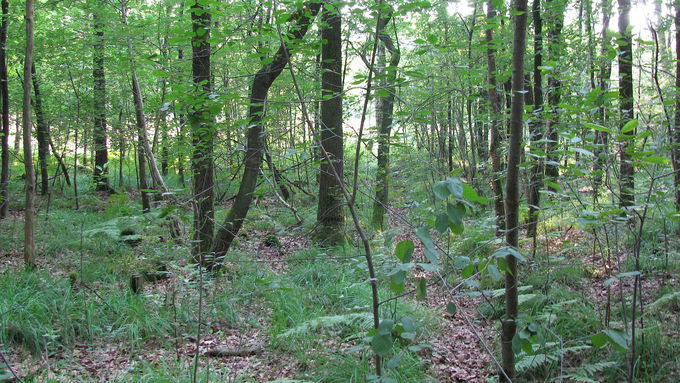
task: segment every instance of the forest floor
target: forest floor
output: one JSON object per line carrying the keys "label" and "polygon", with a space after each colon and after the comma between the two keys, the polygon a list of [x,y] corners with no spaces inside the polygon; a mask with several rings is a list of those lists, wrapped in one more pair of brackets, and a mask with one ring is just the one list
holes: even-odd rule
{"label": "forest floor", "polygon": [[[170,240],[161,217],[137,217],[135,197],[90,198],[78,212],[57,204],[49,215],[40,215],[38,230],[38,272],[24,272],[21,256],[22,211],[16,209],[0,226],[3,245],[0,249],[0,306],[3,344],[13,370],[27,382],[114,381],[157,382],[192,381],[194,373],[199,381],[249,382],[363,382],[370,373],[371,354],[361,334],[371,326],[366,313],[368,292],[360,253],[342,248],[318,249],[310,240],[309,227],[286,231],[284,212],[273,199],[261,201],[225,262],[224,273],[214,278],[198,273],[190,264],[188,244]],[[424,303],[409,295],[383,310],[383,315],[401,318],[411,315],[420,325],[411,349],[401,345],[389,359],[399,365],[388,372],[394,381],[487,382],[495,374],[498,351],[498,313],[503,311],[498,298],[474,293],[480,286],[465,284],[450,274],[417,270],[406,286],[412,289],[415,277],[428,277],[429,287]],[[560,236],[540,236],[538,242],[543,252],[557,255],[549,266],[533,258],[525,283],[537,290],[564,289],[560,300],[527,293],[525,308],[538,317],[545,315],[548,307],[574,310],[574,322],[560,327],[560,318],[550,331],[593,333],[604,319],[607,306],[613,319],[617,305],[625,306],[634,278],[610,278],[623,265],[626,252],[609,253],[609,260],[593,249],[593,236],[589,231],[567,227]],[[680,345],[680,303],[657,307],[660,297],[680,290],[677,271],[678,238],[670,238],[671,269],[658,267],[663,254],[642,281],[643,312],[661,312],[644,316],[648,328],[656,328],[654,344],[668,351]],[[552,374],[561,371],[563,376],[588,360],[595,366],[602,357],[617,360],[616,353],[581,352],[592,346],[584,345],[538,366]],[[394,242],[408,239],[416,243],[415,259],[424,259],[422,245],[411,229],[400,223],[412,213],[405,207],[393,210]],[[163,277],[147,282],[141,294],[132,294],[127,286],[130,274],[156,270],[162,263]],[[467,254],[463,247],[494,240],[487,232],[483,238],[473,231],[451,253]],[[664,366],[668,382],[678,381],[680,368],[671,358]],[[122,238],[119,228],[133,226],[136,238]],[[597,369],[590,378],[604,382],[610,374]],[[479,278],[488,290],[502,287],[501,283]],[[385,239],[378,236],[373,240],[379,253]],[[599,361],[609,365],[597,368],[623,369],[620,364]],[[457,309],[453,315],[446,310],[452,301]],[[527,371],[537,368],[526,359]],[[390,297],[389,290],[381,290],[382,297]]]}

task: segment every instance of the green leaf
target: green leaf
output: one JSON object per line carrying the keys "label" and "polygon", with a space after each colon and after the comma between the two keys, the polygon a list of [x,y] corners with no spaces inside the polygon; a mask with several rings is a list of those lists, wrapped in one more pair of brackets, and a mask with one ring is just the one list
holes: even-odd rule
{"label": "green leaf", "polygon": [[387,362],[386,367],[389,369],[396,369],[399,365],[401,362],[403,358],[403,353],[399,353],[393,357]]}
{"label": "green leaf", "polygon": [[446,232],[446,231],[449,227],[449,218],[447,214],[445,213],[441,213],[437,215],[435,223],[435,227],[440,234],[442,234]]}
{"label": "green leaf", "polygon": [[511,255],[516,258],[519,262],[525,262],[526,260],[517,250],[513,248],[508,246],[505,246],[500,248],[495,252],[493,253],[493,257],[498,258],[503,258],[507,255]]}
{"label": "green leaf", "polygon": [[489,275],[494,281],[498,281],[501,279],[501,275],[499,270],[496,265],[492,264],[489,264],[487,267],[488,273],[489,271]]}
{"label": "green leaf", "polygon": [[626,352],[628,349],[628,342],[629,336],[622,331],[614,330],[604,330],[603,333],[606,334],[614,348],[621,352]]}
{"label": "green leaf", "polygon": [[621,128],[620,132],[623,133],[627,133],[633,131],[638,127],[639,123],[639,121],[637,120],[630,120]]}
{"label": "green leaf", "polygon": [[597,347],[602,347],[606,345],[608,340],[608,338],[605,334],[601,332],[591,336],[590,339],[592,344]]}
{"label": "green leaf", "polygon": [[458,179],[456,178],[450,177],[445,181],[446,183],[448,188],[451,193],[455,198],[459,199],[463,198],[463,186],[462,182]]}
{"label": "green leaf", "polygon": [[403,263],[407,263],[411,261],[414,250],[414,245],[413,241],[409,240],[403,240],[398,243],[395,249],[395,254],[398,259]]}
{"label": "green leaf", "polygon": [[406,275],[406,272],[402,271],[398,271],[390,276],[390,288],[395,294],[399,294],[403,293],[405,289],[405,285],[404,283]]}
{"label": "green leaf", "polygon": [[376,354],[380,356],[387,355],[391,351],[392,347],[392,338],[391,334],[385,335],[377,334],[372,337],[371,342],[371,347]]}
{"label": "green leaf", "polygon": [[426,289],[427,287],[425,278],[422,278],[422,277],[417,279],[416,294],[417,300],[421,301],[425,300],[426,296]]}
{"label": "green leaf", "polygon": [[449,314],[454,315],[455,315],[457,311],[457,307],[454,302],[449,302],[447,305],[446,309]]}
{"label": "green leaf", "polygon": [[658,156],[649,156],[641,159],[642,162],[649,163],[660,164],[664,164],[668,163],[668,159]]}
{"label": "green leaf", "polygon": [[435,250],[434,245],[429,233],[429,229],[422,227],[417,230],[416,234],[419,238],[423,244],[425,249],[424,250],[426,256],[429,261],[436,266],[439,267],[439,253]]}
{"label": "green leaf", "polygon": [[433,190],[434,193],[437,198],[441,200],[446,200],[451,193],[449,189],[446,181],[439,181],[434,185]]}
{"label": "green leaf", "polygon": [[488,203],[488,199],[484,197],[478,195],[475,189],[469,185],[467,184],[463,184],[463,197],[469,201],[473,202],[477,202],[481,204],[486,204]]}
{"label": "green leaf", "polygon": [[583,123],[584,127],[599,131],[600,131],[608,133],[613,133],[613,130],[597,124],[591,123]]}

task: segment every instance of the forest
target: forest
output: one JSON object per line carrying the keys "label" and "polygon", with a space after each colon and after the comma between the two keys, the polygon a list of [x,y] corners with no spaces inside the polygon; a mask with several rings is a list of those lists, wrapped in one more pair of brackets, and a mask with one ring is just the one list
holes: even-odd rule
{"label": "forest", "polygon": [[228,382],[232,383],[581,382],[680,382],[680,0],[0,0],[0,382]]}

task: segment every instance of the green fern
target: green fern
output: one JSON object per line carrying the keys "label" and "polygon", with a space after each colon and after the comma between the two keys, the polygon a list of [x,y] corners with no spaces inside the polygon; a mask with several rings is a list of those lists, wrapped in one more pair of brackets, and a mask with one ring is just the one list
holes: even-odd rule
{"label": "green fern", "polygon": [[306,321],[297,326],[286,331],[279,335],[279,337],[290,337],[290,336],[307,334],[311,331],[321,328],[329,328],[343,326],[357,326],[365,330],[371,328],[373,321],[371,313],[363,312],[361,313],[352,313],[337,315],[320,317]]}

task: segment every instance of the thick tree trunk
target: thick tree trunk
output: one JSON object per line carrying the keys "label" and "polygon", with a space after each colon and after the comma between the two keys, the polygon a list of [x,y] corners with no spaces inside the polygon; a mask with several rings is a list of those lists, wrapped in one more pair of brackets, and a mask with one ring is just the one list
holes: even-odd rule
{"label": "thick tree trunk", "polygon": [[313,1],[303,7],[308,11],[297,13],[297,17],[292,20],[295,24],[284,41],[272,58],[271,62],[263,66],[254,76],[251,92],[248,116],[250,123],[247,135],[247,145],[244,170],[238,192],[232,207],[214,239],[213,246],[214,258],[209,266],[213,269],[219,268],[222,262],[221,258],[226,254],[243,223],[249,209],[257,183],[257,179],[261,168],[263,153],[263,136],[265,132],[263,127],[264,105],[267,99],[268,92],[274,81],[281,73],[289,61],[291,50],[289,45],[295,44],[304,37],[321,6],[320,2]]}
{"label": "thick tree trunk", "polygon": [[1,113],[2,135],[2,145],[0,173],[0,219],[7,217],[9,202],[9,195],[8,190],[10,174],[10,164],[9,141],[10,131],[9,108],[8,82],[6,52],[8,13],[9,5],[8,0],[1,0],[2,16],[2,20],[0,26],[0,102],[2,105]]}
{"label": "thick tree trunk", "polygon": [[486,27],[485,35],[488,46],[487,51],[487,73],[489,86],[488,95],[490,106],[490,136],[489,153],[492,164],[492,176],[491,185],[494,196],[494,210],[496,214],[497,235],[500,235],[505,229],[505,209],[503,195],[501,174],[502,172],[502,164],[500,156],[500,138],[501,116],[502,114],[500,101],[497,89],[498,85],[496,77],[496,59],[495,55],[496,49],[492,46],[493,42],[493,30],[497,22],[497,13],[492,1],[487,0],[487,16],[488,24]]}
{"label": "thick tree trunk", "polygon": [[[632,57],[632,33],[629,29],[630,22],[629,17],[631,2],[630,0],[619,0],[619,32],[621,36],[618,40],[620,54],[618,55],[619,73],[619,91],[620,125],[623,127],[634,118],[633,78]],[[625,133],[625,138],[622,140],[620,150],[620,206],[625,207],[632,206],[635,200],[634,193],[634,170],[631,153],[634,145],[633,138],[635,134],[635,129]]]}
{"label": "thick tree trunk", "polygon": [[25,17],[26,38],[23,79],[24,77],[23,96],[23,135],[25,178],[26,185],[24,217],[24,260],[27,268],[35,268],[35,262],[34,211],[35,175],[31,143],[31,86],[34,39],[33,35],[34,27],[34,4],[33,0],[26,0]]}
{"label": "thick tree trunk", "polygon": [[393,40],[385,30],[392,17],[392,12],[379,19],[379,29],[378,36],[383,45],[378,49],[379,65],[386,65],[385,50],[389,51],[390,58],[387,70],[382,68],[386,76],[381,82],[381,88],[388,92],[388,96],[382,97],[378,95],[376,99],[376,117],[378,129],[378,141],[376,187],[375,198],[372,216],[372,225],[379,228],[383,228],[385,219],[386,208],[389,203],[390,143],[391,131],[393,123],[393,115],[395,95],[395,85],[397,74],[397,68],[399,64],[401,55],[398,47],[394,44]]}
{"label": "thick tree trunk", "polygon": [[210,252],[213,246],[214,224],[214,177],[213,144],[215,133],[209,98],[211,91],[211,65],[210,60],[211,50],[209,41],[211,25],[211,13],[197,2],[190,9],[192,24],[192,71],[196,97],[189,116],[193,147],[192,161],[193,177],[194,213],[193,255],[195,260],[202,265],[206,265],[206,253]]}
{"label": "thick tree trunk", "polygon": [[93,11],[93,25],[95,36],[93,50],[93,74],[94,84],[93,91],[94,115],[93,138],[95,154],[94,180],[97,191],[112,192],[113,190],[109,184],[107,167],[108,159],[106,124],[106,86],[104,65],[105,61],[104,40],[104,23],[99,7],[103,6],[103,2],[97,2]]}
{"label": "thick tree trunk", "polygon": [[[318,224],[317,239],[324,243],[333,244],[341,243],[344,239],[344,204],[340,185],[343,181],[343,142],[342,69],[342,39],[340,6],[339,2],[333,2],[333,10],[323,9],[321,17],[323,26],[321,32],[322,45],[321,52],[322,79],[321,124],[321,150],[327,152],[331,162],[322,159],[320,168],[319,187],[319,197],[317,211],[317,220]],[[340,179],[334,176],[335,172],[339,175]]]}
{"label": "thick tree trunk", "polygon": [[49,127],[46,122],[43,107],[39,81],[36,74],[35,63],[32,64],[32,79],[34,91],[34,97],[33,102],[37,126],[38,156],[41,179],[41,186],[40,190],[42,195],[47,195],[49,192],[49,177],[48,168],[49,146]]}
{"label": "thick tree trunk", "polygon": [[[515,0],[513,10],[519,13],[514,16],[513,27],[514,31],[512,57],[512,96],[510,122],[510,140],[508,154],[506,189],[506,240],[508,247],[518,248],[519,228],[519,165],[521,158],[522,146],[523,116],[524,98],[522,94],[524,89],[524,59],[526,47],[527,7],[527,0]],[[517,326],[516,321],[518,316],[517,259],[512,254],[508,254],[505,258],[508,268],[505,277],[505,294],[506,317],[502,323],[502,366],[505,373],[500,376],[501,381],[507,380],[506,375],[510,380],[514,380],[515,374],[515,356],[512,347],[512,340],[515,334]]]}

